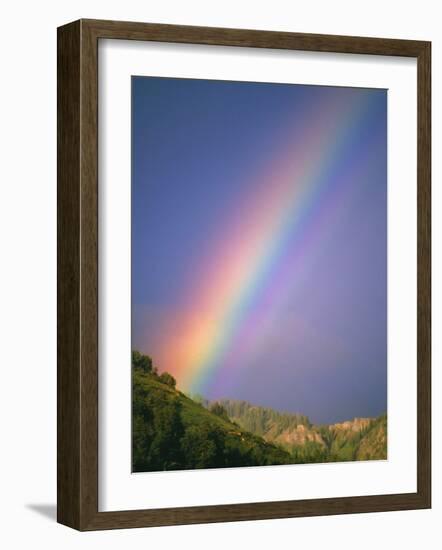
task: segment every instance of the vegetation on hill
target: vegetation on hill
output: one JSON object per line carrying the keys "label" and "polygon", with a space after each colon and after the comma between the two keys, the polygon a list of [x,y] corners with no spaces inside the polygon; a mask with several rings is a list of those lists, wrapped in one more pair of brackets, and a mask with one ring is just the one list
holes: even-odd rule
{"label": "vegetation on hill", "polygon": [[165,371],[160,375],[149,357],[134,350],[132,357],[133,376],[132,413],[132,464],[134,472],[268,465],[355,460],[385,459],[387,451],[387,417],[383,416],[376,419],[357,419],[339,424],[314,426],[305,415],[279,412],[269,408],[255,406],[245,401],[225,400],[210,402],[200,397],[189,398],[177,389],[174,377]]}
{"label": "vegetation on hill", "polygon": [[225,399],[218,402],[224,407],[229,418],[235,421],[240,421],[241,426],[245,429],[261,436],[269,436],[268,439],[275,439],[286,431],[295,429],[300,425],[311,427],[311,424],[307,416],[299,414],[280,412],[270,408],[251,405],[248,401]]}
{"label": "vegetation on hill", "polygon": [[209,410],[177,390],[174,378],[168,373],[158,374],[149,358],[134,351],[133,356],[133,410],[132,465],[135,472],[266,465],[287,464],[291,462],[291,457],[287,451],[268,442],[257,436],[247,432],[229,420],[221,407],[215,406]]}
{"label": "vegetation on hill", "polygon": [[[289,451],[292,457],[292,462],[297,463],[328,462],[383,459],[387,459],[387,419],[386,415],[374,419],[368,418],[362,418],[331,425],[313,425],[307,416],[290,413],[281,413],[270,408],[257,406],[244,401],[225,399],[218,402],[225,410],[228,417],[245,429],[262,437],[266,440],[282,447]],[[214,403],[202,399],[203,404],[207,407],[213,407]]]}
{"label": "vegetation on hill", "polygon": [[366,460],[387,459],[387,415],[383,415],[374,421],[371,428],[361,440],[357,450],[355,458],[358,460]]}

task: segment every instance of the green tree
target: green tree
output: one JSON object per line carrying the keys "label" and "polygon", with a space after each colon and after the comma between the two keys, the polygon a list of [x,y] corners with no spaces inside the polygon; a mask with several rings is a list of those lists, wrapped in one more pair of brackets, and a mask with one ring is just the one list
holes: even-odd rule
{"label": "green tree", "polygon": [[229,418],[226,410],[222,404],[216,401],[209,406],[209,411],[214,414],[226,420],[229,420]]}
{"label": "green tree", "polygon": [[159,377],[159,381],[160,381],[165,384],[174,388],[176,387],[176,382],[175,378],[172,375],[167,372],[163,372]]}
{"label": "green tree", "polygon": [[139,369],[146,373],[151,373],[153,370],[153,366],[151,357],[143,354],[136,350],[132,351],[132,364],[135,369]]}
{"label": "green tree", "polygon": [[151,470],[159,470],[176,469],[183,466],[183,459],[181,450],[180,441],[184,433],[184,429],[181,418],[180,411],[180,405],[177,399],[172,400],[172,401],[157,403],[153,422],[154,424],[154,436],[151,443],[148,455]]}
{"label": "green tree", "polygon": [[183,453],[186,458],[187,467],[192,469],[197,468],[221,467],[225,465],[223,453],[224,445],[224,437],[222,431],[214,426],[205,424],[195,425],[187,427],[186,431],[181,441],[181,446]]}

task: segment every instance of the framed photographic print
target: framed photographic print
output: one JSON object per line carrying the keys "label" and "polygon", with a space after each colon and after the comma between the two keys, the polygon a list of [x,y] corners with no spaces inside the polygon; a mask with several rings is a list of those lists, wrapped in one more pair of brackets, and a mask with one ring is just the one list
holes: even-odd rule
{"label": "framed photographic print", "polygon": [[88,20],[80,20],[58,29],[58,521],[80,530],[89,530],[427,508],[431,507],[430,338],[430,42]]}

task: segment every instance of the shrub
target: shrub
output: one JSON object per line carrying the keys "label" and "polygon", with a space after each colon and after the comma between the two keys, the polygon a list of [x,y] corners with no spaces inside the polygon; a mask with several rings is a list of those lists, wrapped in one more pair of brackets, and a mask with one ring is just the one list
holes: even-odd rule
{"label": "shrub", "polygon": [[159,381],[171,387],[175,388],[176,386],[176,381],[174,377],[170,374],[167,372],[163,372],[159,377]]}
{"label": "shrub", "polygon": [[151,373],[153,369],[152,360],[149,356],[143,354],[136,350],[132,351],[132,364],[135,369],[139,369],[146,373]]}

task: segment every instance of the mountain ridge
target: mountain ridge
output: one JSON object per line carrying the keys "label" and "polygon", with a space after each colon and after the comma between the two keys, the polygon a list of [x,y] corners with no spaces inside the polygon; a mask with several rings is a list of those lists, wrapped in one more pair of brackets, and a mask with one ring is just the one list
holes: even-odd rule
{"label": "mountain ridge", "polygon": [[[262,437],[266,440],[282,447],[303,461],[329,461],[368,460],[385,460],[387,456],[387,422],[386,415],[372,418],[358,417],[346,421],[329,424],[313,424],[307,416],[297,413],[280,412],[268,407],[264,407],[240,400],[223,399],[213,402],[205,400],[205,406],[210,408],[215,403],[219,403],[225,410],[228,417],[245,429]],[[372,430],[376,430],[367,438]]]}

